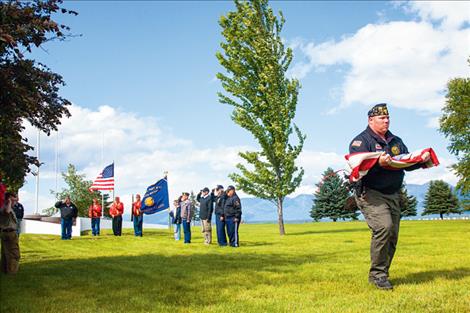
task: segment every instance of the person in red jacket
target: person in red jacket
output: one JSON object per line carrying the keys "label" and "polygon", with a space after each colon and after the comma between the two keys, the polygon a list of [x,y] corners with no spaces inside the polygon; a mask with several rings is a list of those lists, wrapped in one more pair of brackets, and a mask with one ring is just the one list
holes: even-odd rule
{"label": "person in red jacket", "polygon": [[88,214],[91,219],[92,235],[96,236],[100,235],[100,220],[102,213],[102,208],[98,201],[98,199],[94,198],[93,201],[92,205],[90,205],[89,209]]}
{"label": "person in red jacket", "polygon": [[135,236],[138,236],[142,237],[143,233],[143,228],[142,230],[143,224],[143,214],[141,211],[141,198],[139,194],[136,195],[136,200],[132,205],[133,224],[134,228]]}
{"label": "person in red jacket", "polygon": [[109,212],[112,218],[112,222],[113,234],[116,236],[121,236],[122,230],[122,215],[124,211],[124,206],[119,197],[115,197],[115,200],[111,206],[109,210]]}

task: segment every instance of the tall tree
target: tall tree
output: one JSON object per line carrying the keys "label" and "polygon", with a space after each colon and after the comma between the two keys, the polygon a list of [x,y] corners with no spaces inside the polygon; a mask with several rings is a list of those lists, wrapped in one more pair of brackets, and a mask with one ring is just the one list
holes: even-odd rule
{"label": "tall tree", "polygon": [[439,214],[441,219],[443,219],[443,215],[446,214],[458,213],[459,215],[462,211],[459,206],[459,202],[457,197],[450,186],[445,182],[441,180],[434,180],[436,181],[431,181],[427,192],[425,196],[424,205],[424,210],[422,215]]}
{"label": "tall tree", "polygon": [[191,214],[192,218],[191,219],[193,222],[193,224],[198,221],[200,221],[199,212],[199,205],[196,199],[197,198],[194,192],[192,190],[190,193],[189,199],[192,205],[191,206]]}
{"label": "tall tree", "polygon": [[316,184],[318,188],[314,195],[315,195],[313,206],[310,212],[310,215],[316,222],[323,218],[330,218],[335,222],[340,219],[344,220],[349,219],[357,220],[359,214],[355,211],[345,210],[346,201],[350,196],[350,192],[347,184],[332,168],[328,168],[323,174],[320,182]]}
{"label": "tall tree", "polygon": [[69,28],[54,21],[52,16],[59,13],[76,15],[77,13],[60,7],[61,0],[38,1],[26,1],[12,0],[0,2],[0,121],[0,176],[12,190],[18,190],[24,183],[24,178],[30,170],[28,166],[33,165],[40,166],[39,161],[28,153],[32,148],[22,136],[23,122],[27,121],[35,127],[49,135],[52,130],[56,130],[61,118],[70,115],[67,107],[71,102],[59,96],[59,88],[65,84],[61,76],[53,72],[46,66],[26,57],[35,48],[39,47],[48,41],[66,39]]}
{"label": "tall tree", "polygon": [[401,210],[400,215],[401,219],[403,217],[417,216],[417,205],[418,203],[416,197],[412,195],[408,195],[408,192],[404,183],[399,192],[400,198],[400,206]]}
{"label": "tall tree", "polygon": [[[67,195],[70,196],[72,202],[77,206],[78,210],[78,216],[83,217],[88,217],[88,209],[91,204],[93,199],[96,198],[101,201],[101,193],[97,191],[90,192],[89,189],[92,185],[92,181],[85,179],[85,175],[78,173],[74,165],[69,164],[66,172],[62,173],[62,177],[68,186],[68,188],[63,188],[62,191],[57,194],[57,198],[60,200],[64,199]],[[43,212],[49,215],[54,214],[58,210],[56,208],[49,208],[43,211]],[[110,204],[106,199],[105,203],[105,208],[103,209],[105,216],[109,216],[107,211],[106,206]]]}
{"label": "tall tree", "polygon": [[[447,87],[446,103],[443,109],[443,114],[440,119],[440,131],[450,140],[449,151],[456,156],[458,161],[452,167],[459,179],[457,186],[463,196],[470,195],[470,78],[456,78],[449,81]],[[468,61],[470,66],[470,57]]]}
{"label": "tall tree", "polygon": [[[247,151],[239,154],[249,165],[251,169],[243,164],[236,164],[240,172],[229,175],[238,188],[249,194],[268,200],[277,206],[279,229],[281,235],[285,234],[283,215],[283,203],[286,196],[295,191],[301,182],[304,171],[294,163],[302,150],[305,137],[293,122],[296,111],[298,93],[300,86],[298,80],[288,78],[286,74],[293,57],[292,50],[285,47],[281,38],[281,33],[285,20],[281,11],[277,17],[269,6],[267,0],[235,1],[236,11],[230,12],[219,21],[225,41],[221,43],[224,54],[218,51],[217,56],[220,63],[225,69],[227,73],[218,73],[217,76],[228,95],[218,93],[220,102],[234,107],[231,117],[233,121],[251,133],[261,146],[261,151]],[[296,145],[289,140],[294,131],[298,141]]]}

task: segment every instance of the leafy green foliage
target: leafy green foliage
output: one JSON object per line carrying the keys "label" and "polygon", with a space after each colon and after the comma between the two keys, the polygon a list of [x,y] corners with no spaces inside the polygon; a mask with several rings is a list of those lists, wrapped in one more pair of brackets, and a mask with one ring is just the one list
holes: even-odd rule
{"label": "leafy green foliage", "polygon": [[425,197],[424,204],[424,210],[422,215],[439,214],[442,220],[444,214],[461,213],[462,211],[459,206],[459,202],[457,197],[449,185],[445,182],[441,180],[434,180],[436,181],[431,181],[427,192]]}
{"label": "leafy green foliage", "polygon": [[[75,166],[71,164],[69,164],[66,172],[61,174],[68,187],[63,189],[57,195],[57,200],[63,200],[67,195],[70,196],[71,200],[78,208],[78,217],[88,217],[88,209],[95,197],[101,202],[101,193],[98,191],[89,192],[89,188],[93,182],[89,180],[85,180],[85,175],[77,173]],[[105,202],[104,215],[109,217],[109,207],[112,202],[108,202],[109,196],[105,194]],[[48,215],[54,215],[57,211],[56,207],[52,207],[42,211]]]}
{"label": "leafy green foliage", "polygon": [[27,153],[33,148],[27,143],[27,139],[22,137],[21,133],[24,128],[23,124],[26,120],[35,127],[49,135],[52,130],[56,130],[61,118],[70,115],[67,107],[71,102],[59,96],[59,88],[65,84],[61,76],[53,72],[45,65],[25,57],[24,53],[30,53],[34,47],[39,47],[45,42],[56,39],[62,40],[69,36],[63,32],[69,30],[68,26],[58,24],[52,19],[52,15],[59,13],[68,14],[77,14],[76,12],[67,10],[60,7],[61,0],[26,2],[16,1],[0,1],[0,102],[2,107],[0,115],[0,175],[11,190],[18,190],[24,183],[24,177],[30,171],[29,166],[33,165],[40,166],[39,161]]}
{"label": "leafy green foliage", "polygon": [[[459,179],[456,189],[460,189],[463,195],[470,195],[470,78],[456,78],[449,81],[447,87],[448,91],[446,97],[446,103],[443,109],[443,114],[440,120],[440,131],[450,140],[450,144],[447,149],[456,156],[458,161],[452,167]],[[467,61],[470,63],[470,59]]]}
{"label": "leafy green foliage", "polygon": [[409,195],[408,194],[407,190],[405,185],[403,185],[400,190],[399,192],[400,198],[400,206],[401,210],[400,215],[401,219],[403,217],[417,216],[417,206],[418,202],[415,196]]}
{"label": "leafy green foliage", "polygon": [[[243,2],[235,0],[236,10],[221,17],[219,22],[225,42],[220,43],[224,53],[218,52],[217,57],[220,63],[225,69],[227,73],[218,73],[217,76],[228,96],[218,92],[219,102],[233,106],[232,120],[252,134],[261,146],[261,151],[240,152],[240,156],[254,169],[249,169],[245,164],[237,164],[240,173],[234,173],[229,176],[240,189],[247,193],[272,202],[278,207],[280,234],[284,234],[282,206],[285,196],[295,191],[301,182],[304,171],[296,166],[295,161],[302,150],[305,137],[293,122],[295,116],[299,87],[299,80],[287,78],[286,74],[293,57],[292,50],[285,47],[280,34],[285,21],[281,11],[277,17],[266,0],[256,0]],[[294,131],[298,141],[297,146],[291,143],[290,138]]]}
{"label": "leafy green foliage", "polygon": [[322,179],[319,183],[315,184],[318,188],[314,195],[315,195],[314,203],[310,212],[310,215],[316,222],[323,218],[330,218],[335,222],[340,219],[344,220],[349,219],[357,220],[359,214],[355,211],[344,210],[347,199],[350,197],[350,192],[347,184],[332,168],[328,168],[323,174]]}

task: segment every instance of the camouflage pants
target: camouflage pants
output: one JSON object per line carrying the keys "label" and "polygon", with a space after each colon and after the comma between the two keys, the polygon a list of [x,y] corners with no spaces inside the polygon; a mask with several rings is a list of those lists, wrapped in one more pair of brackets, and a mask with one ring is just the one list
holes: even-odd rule
{"label": "camouflage pants", "polygon": [[400,211],[399,196],[398,192],[393,194],[384,194],[378,191],[372,189],[366,188],[365,192],[361,195],[356,197],[356,201],[358,206],[361,210],[372,233],[370,249],[371,266],[369,273],[369,279],[378,278],[384,276],[388,277],[389,271],[397,246],[400,221]]}
{"label": "camouflage pants", "polygon": [[204,235],[204,243],[207,244],[211,244],[212,240],[211,223],[209,220],[202,220],[202,231]]}
{"label": "camouflage pants", "polygon": [[20,253],[18,240],[18,236],[15,230],[8,232],[1,232],[1,272],[9,274],[16,274],[19,267]]}

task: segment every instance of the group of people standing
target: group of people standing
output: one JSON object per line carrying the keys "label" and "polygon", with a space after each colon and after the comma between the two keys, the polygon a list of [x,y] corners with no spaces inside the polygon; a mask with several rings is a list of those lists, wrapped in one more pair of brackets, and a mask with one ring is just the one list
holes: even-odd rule
{"label": "group of people standing", "polygon": [[[71,239],[72,235],[72,230],[73,220],[78,216],[78,209],[71,201],[69,196],[66,196],[63,201],[59,201],[54,205],[60,212],[61,217],[62,239],[67,240]],[[112,228],[114,236],[122,236],[122,216],[124,212],[124,204],[120,201],[120,197],[115,197],[115,198],[109,209],[109,214],[112,219]],[[92,236],[100,236],[100,226],[103,210],[99,200],[95,198],[90,206],[88,210],[88,215],[91,220]],[[135,201],[132,204],[132,218],[135,236],[143,237],[143,214],[141,211],[141,200],[140,195],[136,195]]]}
{"label": "group of people standing", "polygon": [[[202,231],[204,235],[204,243],[209,246],[212,242],[212,218],[214,212],[215,214],[217,241],[219,246],[227,246],[228,244],[233,247],[239,247],[239,235],[238,231],[242,213],[241,201],[236,192],[235,187],[229,185],[226,191],[222,185],[219,185],[211,191],[206,187],[200,191],[196,199],[199,205],[199,216],[202,226]],[[174,226],[174,236],[175,240],[180,240],[181,236],[181,226],[182,224],[184,235],[184,243],[188,244],[191,243],[191,222],[193,211],[193,204],[189,198],[189,193],[183,192],[181,196],[173,202],[174,207],[170,212]]]}

